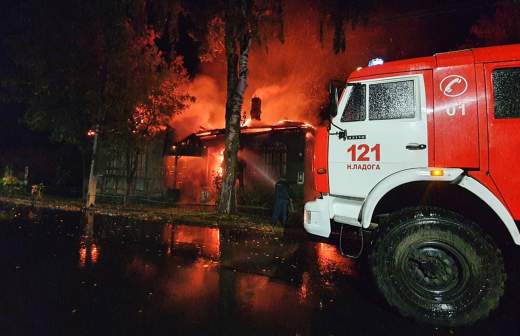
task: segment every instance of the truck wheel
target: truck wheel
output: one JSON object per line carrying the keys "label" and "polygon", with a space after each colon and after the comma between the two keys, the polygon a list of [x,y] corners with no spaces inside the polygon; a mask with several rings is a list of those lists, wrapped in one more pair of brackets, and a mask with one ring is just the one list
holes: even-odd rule
{"label": "truck wheel", "polygon": [[396,307],[402,315],[409,316],[421,322],[444,326],[457,326],[470,324],[486,316],[497,307],[500,299],[504,292],[504,284],[506,277],[504,270],[504,262],[500,251],[489,237],[475,223],[467,221],[457,214],[442,209],[429,207],[418,207],[394,213],[376,235],[370,257],[371,268],[378,287],[382,292],[390,305]]}

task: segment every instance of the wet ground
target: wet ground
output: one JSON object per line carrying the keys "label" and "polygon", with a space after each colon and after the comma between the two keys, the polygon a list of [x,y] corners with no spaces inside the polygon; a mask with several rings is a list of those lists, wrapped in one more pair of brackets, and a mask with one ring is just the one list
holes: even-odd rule
{"label": "wet ground", "polygon": [[0,335],[126,335],[135,334],[158,335],[214,334],[225,335],[451,335],[520,335],[520,288],[517,274],[513,273],[509,278],[506,294],[499,309],[486,320],[468,328],[458,329],[437,329],[418,324],[401,317],[388,307],[372,285],[366,270],[366,263],[342,257],[334,245],[318,241],[298,230],[289,230],[284,234],[190,226],[176,223],[137,222],[123,218],[86,216],[80,213],[20,210],[0,206]]}

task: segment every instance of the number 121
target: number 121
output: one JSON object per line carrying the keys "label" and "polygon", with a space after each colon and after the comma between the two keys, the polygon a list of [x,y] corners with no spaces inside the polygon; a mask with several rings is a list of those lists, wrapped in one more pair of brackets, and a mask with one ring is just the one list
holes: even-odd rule
{"label": "number 121", "polygon": [[[375,161],[380,161],[380,144],[377,144],[370,148],[367,144],[363,144],[357,145],[354,144],[347,149],[348,150],[346,151],[351,153],[351,160],[354,161],[370,161],[370,158],[368,156],[370,151],[375,153]],[[360,152],[358,157],[357,155],[358,151]]]}

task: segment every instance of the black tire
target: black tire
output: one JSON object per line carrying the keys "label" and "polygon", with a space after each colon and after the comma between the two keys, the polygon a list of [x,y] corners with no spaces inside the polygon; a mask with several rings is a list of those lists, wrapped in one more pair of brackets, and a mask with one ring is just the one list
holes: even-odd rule
{"label": "black tire", "polygon": [[369,258],[373,275],[377,285],[390,305],[395,307],[403,315],[411,317],[420,322],[442,326],[458,326],[471,324],[487,315],[497,307],[504,290],[505,275],[502,254],[489,236],[482,231],[480,227],[455,213],[437,208],[427,207],[409,208],[393,214],[387,223],[378,229]]}

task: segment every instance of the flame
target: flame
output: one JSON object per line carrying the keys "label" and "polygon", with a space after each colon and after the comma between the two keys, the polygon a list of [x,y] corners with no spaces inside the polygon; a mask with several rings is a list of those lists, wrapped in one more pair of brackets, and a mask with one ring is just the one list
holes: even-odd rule
{"label": "flame", "polygon": [[223,128],[224,124],[226,83],[220,76],[212,76],[203,73],[199,75],[189,84],[188,91],[196,97],[196,101],[187,108],[182,114],[174,116],[169,123],[176,131],[177,139],[181,139],[192,133],[197,132],[200,128],[207,129]]}
{"label": "flame", "polygon": [[250,126],[250,125],[252,121],[252,119],[251,118],[247,118],[242,125],[242,127],[246,127]]}
{"label": "flame", "polygon": [[[314,5],[302,6],[301,2],[289,1],[284,4],[284,43],[270,35],[261,46],[254,46],[250,53],[249,66],[248,87],[244,97],[243,111],[249,112],[251,98],[256,96],[262,99],[262,123],[273,124],[282,119],[305,121],[316,126],[319,122],[318,113],[327,101],[326,85],[330,79],[344,79],[359,66],[365,66],[374,56],[390,59],[430,55],[438,50],[438,39],[426,20],[409,20],[397,19],[390,26],[387,21],[390,16],[401,17],[400,9],[387,5],[382,5],[379,10],[370,13],[370,21],[368,25],[358,25],[355,30],[350,25],[346,25],[347,49],[345,54],[334,54],[331,44],[332,38],[332,27],[326,27],[321,41],[318,23],[321,14]],[[179,139],[197,130],[200,126],[211,129],[224,127],[224,122],[226,95],[226,63],[221,41],[222,35],[216,34],[210,42],[218,47],[218,52],[201,65],[201,72],[190,84],[189,92],[196,96],[197,100],[181,115],[173,119],[172,124],[178,132]],[[246,119],[243,126],[251,126],[251,119]],[[454,20],[446,20],[455,28]]]}
{"label": "flame", "polygon": [[214,160],[215,164],[213,168],[217,175],[222,176],[223,172],[223,167],[224,153],[224,149],[217,150],[217,153],[215,154],[214,155],[216,159]]}
{"label": "flame", "polygon": [[241,131],[241,133],[246,134],[251,133],[255,133],[268,132],[272,130],[272,128],[270,127],[265,127],[263,128],[243,128]]}
{"label": "flame", "polygon": [[218,147],[211,147],[207,149],[207,155],[200,157],[190,157],[184,156],[180,157],[168,156],[164,157],[165,175],[164,180],[167,188],[171,190],[179,190],[181,198],[180,203],[188,203],[192,204],[197,203],[204,203],[211,204],[215,202],[217,197],[217,188],[216,181],[222,177],[223,171],[223,167],[224,151],[222,146]]}

